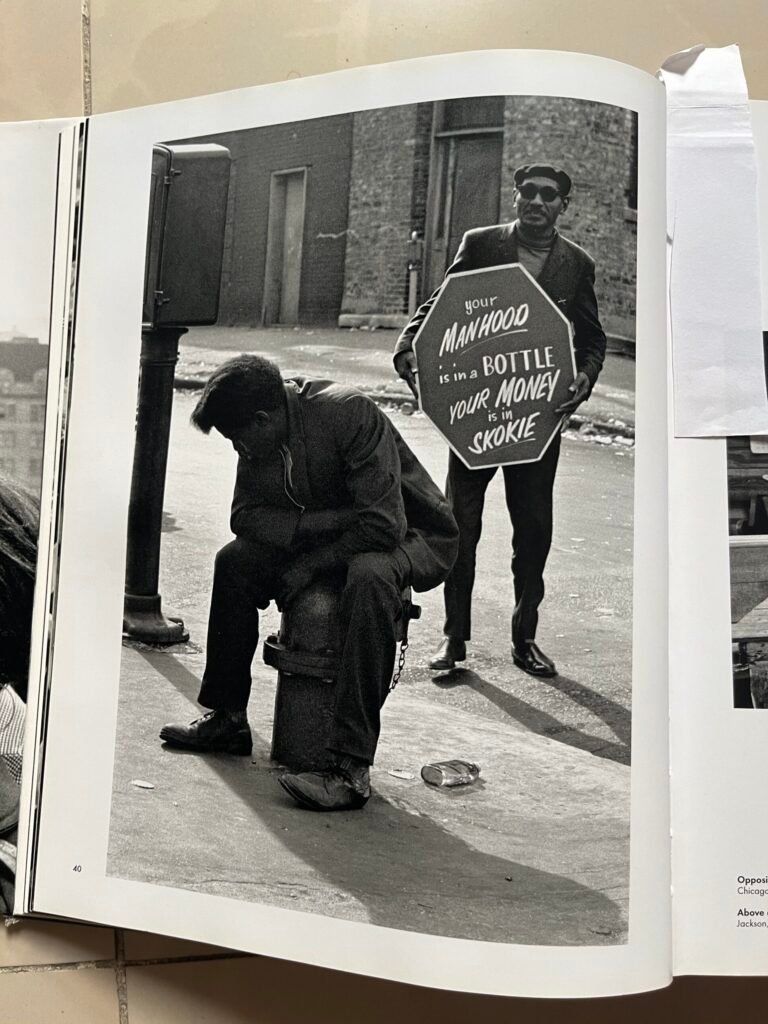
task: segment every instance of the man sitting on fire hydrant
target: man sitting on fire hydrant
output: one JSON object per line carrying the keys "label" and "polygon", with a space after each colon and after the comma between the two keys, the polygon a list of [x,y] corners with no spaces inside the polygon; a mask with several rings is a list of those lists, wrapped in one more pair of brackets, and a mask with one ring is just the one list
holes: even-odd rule
{"label": "man sitting on fire hydrant", "polygon": [[419,592],[434,588],[446,578],[456,557],[458,529],[445,498],[387,417],[372,400],[353,389],[327,381],[298,378],[284,381],[276,364],[256,355],[244,355],[226,362],[212,374],[192,414],[192,423],[207,434],[213,427],[231,442],[239,456],[231,519],[234,538],[216,556],[209,620],[205,670],[198,702],[211,711],[188,725],[166,725],[159,736],[168,744],[204,752],[251,753],[252,740],[246,714],[251,685],[251,666],[258,640],[259,611],[275,598],[283,609],[321,574],[347,572],[339,607],[343,641],[329,748],[333,759],[329,770],[284,774],[279,782],[302,807],[314,810],[360,809],[370,797],[369,767],[373,762],[380,729],[380,710],[386,698],[394,668],[398,619],[403,615],[402,590],[409,585]]}

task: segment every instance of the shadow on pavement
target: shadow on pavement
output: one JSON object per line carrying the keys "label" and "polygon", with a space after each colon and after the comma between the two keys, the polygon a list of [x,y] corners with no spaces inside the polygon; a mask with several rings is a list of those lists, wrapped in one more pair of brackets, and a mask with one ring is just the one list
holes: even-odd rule
{"label": "shadow on pavement", "polygon": [[569,677],[559,674],[551,678],[543,678],[541,682],[557,690],[605,722],[628,749],[631,745],[631,710]]}
{"label": "shadow on pavement", "polygon": [[[178,887],[341,917],[361,917],[380,926],[486,941],[560,945],[616,944],[625,941],[624,911],[605,894],[557,874],[539,870],[503,856],[480,850],[440,822],[453,820],[479,844],[525,853],[525,847],[509,826],[513,823],[532,837],[541,824],[514,814],[513,795],[510,791],[510,817],[504,822],[497,816],[492,828],[482,822],[483,806],[462,810],[455,802],[459,794],[419,786],[387,799],[375,793],[362,812],[319,814],[298,809],[277,785],[277,771],[266,755],[251,760],[223,755],[200,755],[158,748],[158,757],[178,759],[189,770],[193,757],[208,780],[190,797],[189,826],[199,853],[190,860],[187,831],[178,834],[178,861],[159,855],[153,833],[163,825],[145,818],[141,825],[149,845],[145,854],[135,849],[135,839],[123,844],[109,871]],[[141,649],[143,659],[188,698],[196,696],[200,680],[172,655]],[[253,818],[222,822],[220,815],[200,806],[199,792],[215,793],[214,772],[238,801],[221,796],[220,813],[239,802],[252,812]],[[470,682],[493,700],[507,698],[476,675]],[[267,738],[254,735],[258,750],[268,750]],[[531,840],[539,850],[545,844],[541,833]],[[474,805],[483,792],[469,793],[465,795]],[[164,813],[159,802],[154,813]]]}
{"label": "shadow on pavement", "polygon": [[[601,757],[626,765],[630,765],[631,753],[628,742],[610,743],[604,739],[563,724],[558,719],[497,686],[470,669],[458,669],[435,678],[436,685],[448,689],[459,686],[467,686],[485,698],[531,731]],[[629,738],[630,714],[618,705],[613,705],[610,716],[598,710],[598,703],[613,704],[573,680],[560,676],[551,679],[543,679],[539,681],[553,686],[604,720],[617,734],[621,740]],[[614,718],[620,718],[615,709],[622,711],[626,717],[618,727]]]}

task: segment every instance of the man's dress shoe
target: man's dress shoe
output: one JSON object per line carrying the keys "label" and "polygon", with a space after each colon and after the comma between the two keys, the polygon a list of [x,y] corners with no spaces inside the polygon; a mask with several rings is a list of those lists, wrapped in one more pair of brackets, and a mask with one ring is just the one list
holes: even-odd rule
{"label": "man's dress shoe", "polygon": [[514,663],[526,673],[539,677],[554,677],[557,673],[554,662],[544,654],[533,641],[529,641],[523,646],[513,646],[512,655]]}
{"label": "man's dress shoe", "polygon": [[360,762],[352,763],[351,758],[345,758],[326,771],[294,773],[284,773],[278,780],[287,793],[304,809],[316,811],[336,811],[361,809],[370,797],[369,769],[368,765]]}
{"label": "man's dress shoe", "polygon": [[250,755],[252,751],[252,740],[251,731],[244,713],[233,713],[219,710],[211,711],[189,724],[167,724],[161,730],[159,738],[171,746],[202,752],[217,752],[241,755]]}
{"label": "man's dress shoe", "polygon": [[429,662],[430,669],[437,671],[454,669],[457,662],[463,662],[466,658],[466,644],[464,640],[453,637],[446,636],[442,642],[435,655]]}

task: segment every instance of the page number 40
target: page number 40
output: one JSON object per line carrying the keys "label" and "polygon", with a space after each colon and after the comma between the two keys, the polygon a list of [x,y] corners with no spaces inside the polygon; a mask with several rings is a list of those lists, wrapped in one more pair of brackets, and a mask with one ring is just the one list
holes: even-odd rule
{"label": "page number 40", "polygon": [[82,870],[82,865],[80,864],[74,864],[72,871],[76,873],[80,873]]}

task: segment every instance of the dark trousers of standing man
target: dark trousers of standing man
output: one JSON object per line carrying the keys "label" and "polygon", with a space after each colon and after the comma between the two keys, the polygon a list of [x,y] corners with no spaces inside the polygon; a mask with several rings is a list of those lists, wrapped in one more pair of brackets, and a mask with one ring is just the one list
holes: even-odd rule
{"label": "dark trousers of standing man", "polygon": [[[339,611],[344,641],[336,687],[337,695],[329,749],[373,763],[380,727],[380,710],[388,694],[394,668],[398,619],[403,615],[402,590],[409,584],[410,564],[403,550],[373,552],[354,555],[348,566]],[[237,711],[246,709],[251,689],[251,664],[258,644],[259,608],[266,608],[278,591],[282,572],[291,557],[283,551],[237,538],[219,551],[216,557],[209,620],[205,670],[198,702],[209,709]]]}
{"label": "dark trousers of standing man", "polygon": [[[511,624],[512,643],[519,647],[535,638],[538,621],[538,609],[545,592],[543,574],[551,545],[553,520],[553,488],[560,448],[560,436],[558,433],[539,462],[502,466],[507,506],[513,531],[511,565],[514,585],[515,603]],[[481,532],[483,510],[486,490],[498,467],[469,470],[451,450],[446,488],[446,494],[459,527],[459,547],[457,559],[444,587],[446,616],[444,630],[446,635],[465,640],[471,639],[471,602],[475,576],[476,550]]]}

